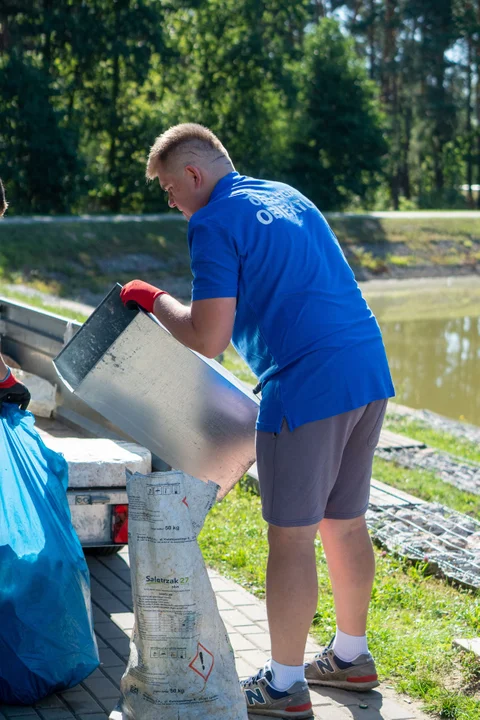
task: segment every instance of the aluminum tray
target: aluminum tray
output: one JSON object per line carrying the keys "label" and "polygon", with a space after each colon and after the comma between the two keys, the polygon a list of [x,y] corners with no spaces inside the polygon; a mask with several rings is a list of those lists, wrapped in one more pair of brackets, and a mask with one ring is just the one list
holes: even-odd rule
{"label": "aluminum tray", "polygon": [[179,343],[153,316],[142,311],[127,310],[119,299],[121,285],[116,285],[90,317],[54,360],[56,371],[67,387],[87,404],[136,441],[146,447],[170,466],[205,481],[211,480],[220,486],[219,498],[223,498],[255,461],[255,424],[259,403],[251,391],[216,361],[207,359]]}

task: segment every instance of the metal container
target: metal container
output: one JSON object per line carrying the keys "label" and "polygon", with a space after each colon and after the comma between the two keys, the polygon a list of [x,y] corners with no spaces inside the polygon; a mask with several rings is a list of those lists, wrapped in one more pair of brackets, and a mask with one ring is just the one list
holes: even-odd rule
{"label": "metal container", "polygon": [[86,322],[54,360],[55,367],[62,380],[79,398],[129,436],[146,447],[170,466],[205,481],[211,480],[220,486],[219,498],[224,497],[255,461],[255,426],[259,402],[251,391],[216,361],[207,359],[179,343],[153,316],[142,311],[127,310],[119,298],[121,286],[117,284]]}

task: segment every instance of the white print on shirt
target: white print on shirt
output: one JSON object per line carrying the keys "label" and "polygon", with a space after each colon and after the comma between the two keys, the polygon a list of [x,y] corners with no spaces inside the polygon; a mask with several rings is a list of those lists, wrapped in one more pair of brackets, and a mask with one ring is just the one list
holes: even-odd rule
{"label": "white print on shirt", "polygon": [[270,194],[256,193],[252,191],[244,191],[244,193],[251,204],[263,207],[257,211],[256,217],[259,222],[264,225],[268,225],[272,223],[274,219],[286,218],[298,222],[300,214],[310,208],[315,208],[315,204],[306,198],[297,195],[289,190],[280,189]]}

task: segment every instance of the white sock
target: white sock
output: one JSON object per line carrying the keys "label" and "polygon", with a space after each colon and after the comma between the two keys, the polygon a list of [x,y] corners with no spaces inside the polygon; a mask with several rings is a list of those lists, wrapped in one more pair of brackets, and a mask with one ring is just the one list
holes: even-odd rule
{"label": "white sock", "polygon": [[272,659],[267,662],[265,668],[271,670],[273,675],[272,686],[279,691],[285,691],[298,681],[305,682],[305,672],[304,665],[298,666],[291,666],[283,665]]}
{"label": "white sock", "polygon": [[335,638],[333,644],[333,650],[336,656],[345,662],[351,662],[361,654],[369,652],[366,636],[354,636],[343,633],[337,626]]}

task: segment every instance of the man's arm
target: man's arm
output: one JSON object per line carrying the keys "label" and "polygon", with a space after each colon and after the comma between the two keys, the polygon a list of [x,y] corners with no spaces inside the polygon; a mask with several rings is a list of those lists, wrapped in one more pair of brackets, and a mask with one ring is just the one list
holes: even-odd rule
{"label": "man's arm", "polygon": [[9,371],[8,367],[5,363],[0,353],[0,382],[2,382],[6,377]]}
{"label": "man's arm", "polygon": [[232,336],[236,307],[236,298],[218,298],[194,301],[190,307],[185,306],[168,294],[164,293],[160,295],[155,299],[153,311],[155,315],[164,326],[170,331],[173,336],[183,344],[209,358],[214,358],[223,352],[230,342]]}
{"label": "man's arm", "polygon": [[126,306],[140,306],[148,312],[153,313],[175,338],[188,347],[210,358],[214,358],[226,349],[232,336],[236,307],[236,297],[223,297],[193,301],[191,307],[185,306],[164,291],[140,280],[135,280],[126,284],[119,295]]}

